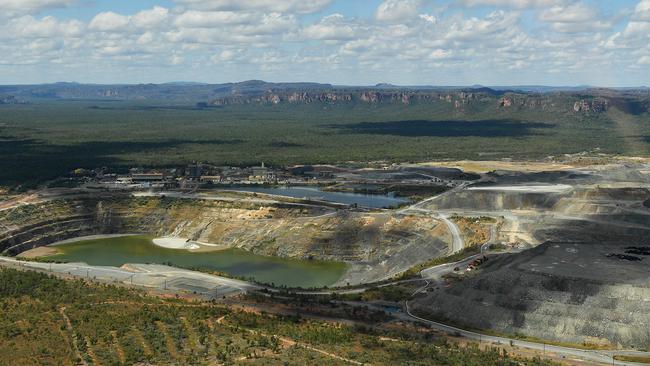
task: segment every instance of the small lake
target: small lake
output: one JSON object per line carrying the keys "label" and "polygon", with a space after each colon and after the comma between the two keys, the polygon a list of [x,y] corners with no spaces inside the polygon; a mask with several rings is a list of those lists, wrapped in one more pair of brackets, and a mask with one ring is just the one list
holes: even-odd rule
{"label": "small lake", "polygon": [[308,288],[329,286],[336,282],[343,274],[348,266],[344,263],[303,260],[298,260],[258,255],[242,250],[236,249],[208,252],[190,252],[185,250],[167,249],[154,245],[150,236],[125,236],[108,238],[86,240],[54,246],[60,253],[47,257],[47,259],[64,262],[84,262],[90,265],[113,266],[120,266],[127,263],[145,263],[166,264],[186,268],[198,268],[223,272],[239,277],[252,278],[257,282],[294,287]]}
{"label": "small lake", "polygon": [[301,198],[314,199],[350,205],[355,203],[359,206],[371,208],[395,208],[401,204],[409,202],[407,199],[397,197],[393,194],[379,195],[342,192],[335,192],[323,191],[320,187],[310,186],[282,186],[274,187],[252,186],[233,186],[232,190],[269,194],[285,196],[296,198]]}

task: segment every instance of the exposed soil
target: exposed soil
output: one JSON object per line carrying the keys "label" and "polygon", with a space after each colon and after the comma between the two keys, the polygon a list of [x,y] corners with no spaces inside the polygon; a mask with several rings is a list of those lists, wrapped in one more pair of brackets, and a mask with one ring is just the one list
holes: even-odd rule
{"label": "exposed soil", "polygon": [[34,258],[45,257],[54,255],[58,253],[57,249],[53,247],[49,247],[45,246],[47,247],[38,247],[21,253],[20,256],[24,258],[32,259]]}

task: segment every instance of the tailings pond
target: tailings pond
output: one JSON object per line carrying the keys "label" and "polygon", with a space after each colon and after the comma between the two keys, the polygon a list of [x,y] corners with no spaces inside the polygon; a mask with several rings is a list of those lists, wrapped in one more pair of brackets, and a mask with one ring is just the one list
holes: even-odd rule
{"label": "tailings pond", "polygon": [[107,266],[120,266],[127,263],[145,263],[166,264],[191,269],[197,268],[228,273],[234,276],[253,279],[258,282],[280,286],[309,288],[329,286],[336,282],[346,270],[346,264],[338,262],[327,262],[307,260],[299,260],[257,255],[243,250],[235,249],[207,252],[191,252],[186,250],[166,249],[153,244],[151,236],[124,236],[80,241],[54,246],[59,253],[47,257],[47,259],[63,262],[84,262],[90,265]]}
{"label": "tailings pond", "polygon": [[236,186],[231,188],[232,190],[267,194],[278,195],[296,198],[302,198],[327,201],[350,205],[355,204],[359,206],[371,208],[395,208],[401,204],[409,202],[407,199],[401,198],[391,194],[382,195],[376,194],[366,194],[342,192],[336,192],[322,191],[319,187],[309,186],[284,186],[272,187],[250,186]]}

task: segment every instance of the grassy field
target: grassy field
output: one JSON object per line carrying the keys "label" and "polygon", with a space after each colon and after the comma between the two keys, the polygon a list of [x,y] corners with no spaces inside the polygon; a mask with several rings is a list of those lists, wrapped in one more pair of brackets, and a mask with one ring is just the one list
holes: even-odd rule
{"label": "grassy field", "polygon": [[89,365],[153,364],[160,365],[246,364],[257,365],[338,365],[368,363],[376,365],[552,365],[549,361],[516,358],[496,348],[481,351],[476,345],[460,346],[428,334],[418,336],[392,332],[377,332],[364,327],[352,327],[302,319],[298,316],[281,317],[231,310],[219,305],[151,297],[134,290],[103,285],[94,285],[79,281],[67,281],[32,272],[22,272],[4,269],[0,271],[0,306],[4,310],[0,322],[0,351],[3,355],[0,365],[76,365],[81,358]]}
{"label": "grassy field", "polygon": [[[626,116],[624,123],[616,122],[607,114],[585,116],[569,112],[566,105],[554,112],[537,109],[518,109],[504,110],[490,104],[475,110],[456,111],[447,103],[401,105],[397,104],[303,105],[248,105],[201,109],[180,106],[127,102],[59,101],[24,105],[0,105],[0,185],[32,184],[64,174],[75,168],[148,166],[157,167],[180,165],[196,160],[219,164],[239,165],[258,164],[333,163],[351,161],[427,161],[445,159],[491,159],[507,157],[518,159],[539,158],[600,148],[602,152],[636,155],[648,155],[650,127],[648,115]],[[637,143],[628,143],[631,137]]]}

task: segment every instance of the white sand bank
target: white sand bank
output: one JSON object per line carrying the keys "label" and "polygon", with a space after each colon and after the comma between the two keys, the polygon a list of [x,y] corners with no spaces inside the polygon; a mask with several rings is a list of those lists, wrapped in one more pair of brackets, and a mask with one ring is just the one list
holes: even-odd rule
{"label": "white sand bank", "polygon": [[175,237],[161,237],[153,239],[153,243],[158,246],[169,249],[176,249],[195,250],[201,248],[197,243],[192,242],[187,239]]}

